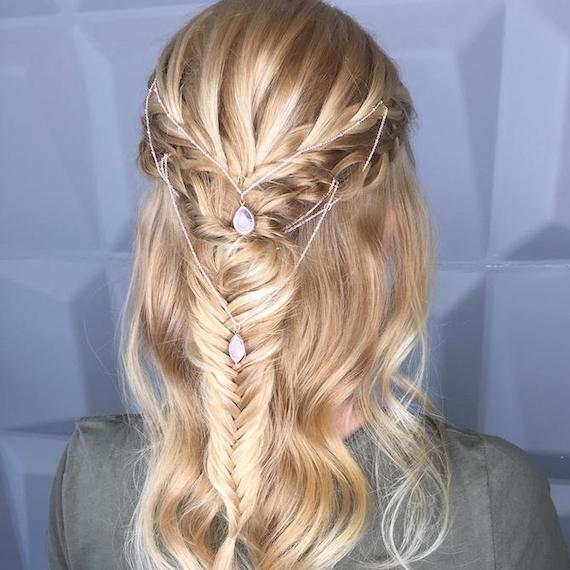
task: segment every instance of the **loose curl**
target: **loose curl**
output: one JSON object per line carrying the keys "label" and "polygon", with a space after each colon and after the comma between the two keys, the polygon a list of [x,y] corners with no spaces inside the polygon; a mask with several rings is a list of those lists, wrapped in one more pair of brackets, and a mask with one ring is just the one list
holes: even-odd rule
{"label": "loose curl", "polygon": [[[240,198],[216,165],[181,135],[154,97],[149,104],[149,126],[158,156],[169,153],[169,178],[176,192],[183,221],[201,261],[238,322],[281,285],[279,294],[241,328],[248,355],[234,368],[226,350],[233,328],[220,304],[198,272],[144,135],[139,146],[138,165],[153,182],[139,213],[133,271],[125,307],[121,339],[122,379],[141,410],[142,442],[139,458],[144,477],[125,546],[126,559],[134,569],[230,569],[240,567],[270,570],[330,568],[354,549],[374,514],[379,515],[386,559],[360,562],[372,568],[409,568],[441,544],[448,527],[449,468],[443,420],[422,388],[428,359],[426,326],[434,262],[434,235],[417,180],[408,134],[416,111],[395,65],[367,32],[343,12],[318,0],[222,0],[187,22],[166,44],[149,79],[157,85],[167,112],[246,186],[302,147],[327,139],[368,113],[381,97],[390,110],[369,170],[361,171],[381,118],[375,114],[329,145],[298,157],[248,193],[246,202],[257,220],[253,233],[238,237],[230,223]],[[359,413],[376,452],[372,481],[334,428],[334,412],[348,402]],[[307,254],[291,278],[291,271],[317,220],[286,233],[282,230],[322,197],[334,175],[339,179],[338,202],[326,217]],[[419,359],[412,375],[400,370],[417,349]]]}

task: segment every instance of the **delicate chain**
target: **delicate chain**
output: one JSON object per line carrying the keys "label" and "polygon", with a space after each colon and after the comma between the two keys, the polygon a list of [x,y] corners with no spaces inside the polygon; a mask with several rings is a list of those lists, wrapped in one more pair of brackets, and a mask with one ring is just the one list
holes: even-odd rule
{"label": "delicate chain", "polygon": [[[285,227],[284,232],[288,233],[297,227],[305,223],[316,216],[320,212],[317,212],[311,216],[308,215],[328,196],[332,189],[333,188],[329,188],[328,192],[311,208],[304,214],[297,219],[297,220]],[[330,208],[335,203],[340,199],[336,199],[330,204]]]}
{"label": "delicate chain", "polygon": [[379,142],[384,126],[387,116],[388,108],[385,104],[382,119],[374,143],[367,159],[363,166],[362,171],[366,170],[370,162]]}

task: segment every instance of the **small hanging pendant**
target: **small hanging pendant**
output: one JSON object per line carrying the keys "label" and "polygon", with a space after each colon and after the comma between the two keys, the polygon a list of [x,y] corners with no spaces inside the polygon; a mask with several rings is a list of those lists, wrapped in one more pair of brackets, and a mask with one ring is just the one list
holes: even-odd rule
{"label": "small hanging pendant", "polygon": [[229,354],[233,361],[237,364],[246,354],[244,342],[236,332],[229,343]]}
{"label": "small hanging pendant", "polygon": [[246,206],[242,205],[235,213],[233,219],[233,225],[237,232],[243,235],[249,234],[253,230],[254,226],[254,217],[252,213]]}

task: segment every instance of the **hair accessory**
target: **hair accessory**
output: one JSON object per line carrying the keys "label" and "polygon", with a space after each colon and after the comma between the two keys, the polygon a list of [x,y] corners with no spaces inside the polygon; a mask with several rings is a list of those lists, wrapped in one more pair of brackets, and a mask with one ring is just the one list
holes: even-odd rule
{"label": "hair accessory", "polygon": [[[367,168],[378,144],[386,119],[388,108],[381,99],[369,112],[349,127],[340,131],[333,137],[311,146],[299,149],[288,158],[280,162],[271,170],[244,190],[235,182],[223,164],[202,147],[170,113],[161,99],[155,77],[149,89],[145,101],[145,114],[147,135],[151,152],[159,174],[166,184],[181,228],[200,272],[232,322],[234,334],[228,345],[228,353],[235,366],[246,356],[246,345],[239,333],[242,325],[260,312],[264,307],[266,302],[273,298],[285,285],[294,274],[297,267],[305,256],[326,214],[338,200],[333,200],[340,183],[334,176],[326,194],[308,211],[283,229],[287,233],[321,214],[305,247],[288,278],[283,283],[261,302],[257,309],[239,321],[234,317],[227,303],[208,276],[196,253],[184,224],[177,204],[178,196],[170,181],[168,173],[168,152],[159,161],[152,142],[148,106],[150,96],[153,90],[164,113],[178,129],[201,153],[214,162],[240,195],[240,206],[233,216],[233,226],[240,235],[246,235],[253,231],[255,223],[254,215],[245,205],[244,195],[269,178],[285,165],[301,154],[321,148],[347,133],[367,118],[382,104],[384,108],[382,120],[372,149],[363,167],[363,171]],[[328,200],[320,210],[310,215],[328,196]],[[239,180],[244,178],[240,173]]]}
{"label": "hair accessory", "polygon": [[[240,196],[240,206],[236,211],[233,217],[233,225],[237,232],[244,236],[254,231],[255,219],[253,214],[245,204],[245,195],[250,191],[275,174],[284,166],[303,154],[324,147],[354,129],[375,112],[381,104],[384,108],[382,120],[377,133],[376,138],[369,155],[363,166],[363,171],[368,167],[378,144],[387,117],[388,109],[381,98],[371,110],[349,127],[338,132],[335,136],[305,148],[301,148],[287,158],[277,163],[275,167],[243,190],[234,180],[225,167],[217,158],[212,155],[181,125],[167,108],[162,99],[159,92],[156,78],[154,78],[147,94],[147,104],[151,93],[155,92],[157,99],[164,113],[186,139],[190,141],[197,149],[217,166]],[[242,180],[244,178],[241,173],[238,179]]]}

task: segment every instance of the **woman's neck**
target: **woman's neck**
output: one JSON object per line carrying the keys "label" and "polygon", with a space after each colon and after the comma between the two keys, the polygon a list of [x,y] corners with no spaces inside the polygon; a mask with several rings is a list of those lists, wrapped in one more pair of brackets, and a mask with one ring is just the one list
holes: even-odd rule
{"label": "woman's neck", "polygon": [[336,412],[334,420],[335,426],[342,439],[344,440],[351,436],[363,426],[364,421],[360,414],[353,410],[352,403],[347,401],[343,404],[340,407]]}

